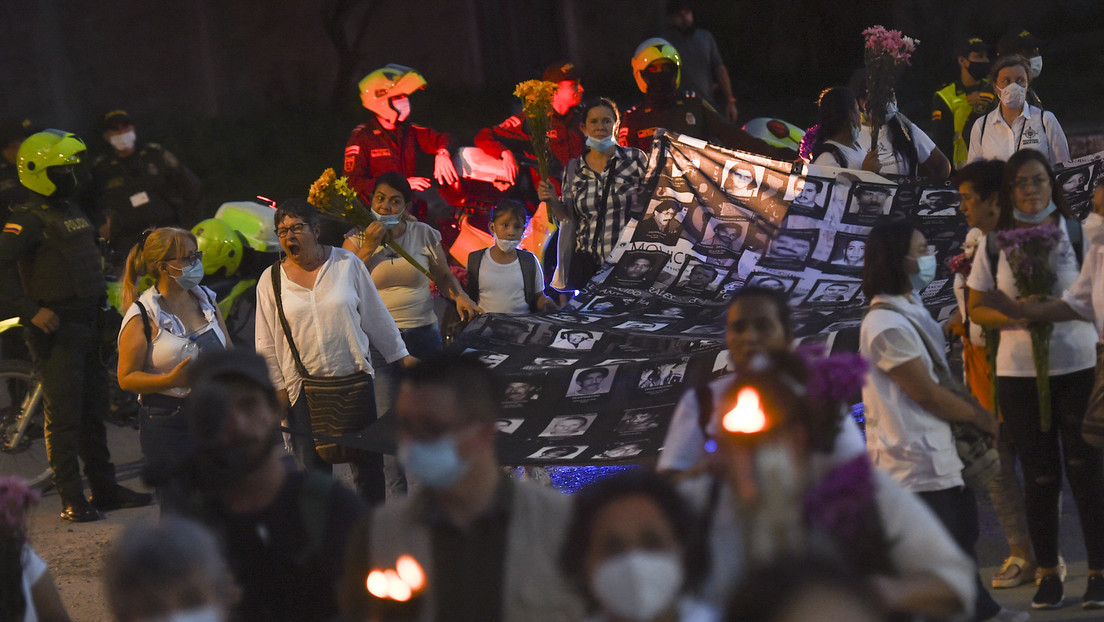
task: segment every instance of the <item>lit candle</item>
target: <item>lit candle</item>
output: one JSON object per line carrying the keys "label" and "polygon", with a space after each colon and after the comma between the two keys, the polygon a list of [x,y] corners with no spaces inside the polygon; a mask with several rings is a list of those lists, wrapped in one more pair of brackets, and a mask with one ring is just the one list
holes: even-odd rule
{"label": "lit candle", "polygon": [[738,392],[736,405],[723,417],[722,423],[725,430],[732,433],[751,434],[763,431],[767,426],[766,416],[761,406],[759,394],[752,387],[745,387]]}

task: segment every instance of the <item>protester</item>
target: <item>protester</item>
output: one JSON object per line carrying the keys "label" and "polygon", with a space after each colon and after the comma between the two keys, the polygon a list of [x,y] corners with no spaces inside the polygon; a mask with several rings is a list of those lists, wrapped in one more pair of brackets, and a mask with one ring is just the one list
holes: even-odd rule
{"label": "protester", "polygon": [[1030,83],[1028,62],[1020,56],[1011,55],[999,57],[990,70],[990,79],[1000,99],[1000,105],[973,124],[970,137],[968,162],[989,159],[1008,160],[1014,153],[1023,149],[1032,149],[1041,152],[1050,166],[1070,160],[1069,149],[1064,131],[1052,112],[1027,102],[1026,98]]}
{"label": "protester", "polygon": [[[764,354],[789,351],[794,341],[792,313],[785,294],[772,289],[756,286],[747,286],[734,293],[726,315],[726,342],[731,369],[733,373],[709,383],[708,387],[685,392],[675,409],[656,468],[661,471],[686,471],[698,467],[707,454],[706,443],[717,438],[723,398],[743,374],[747,373],[756,357]],[[848,416],[841,418],[841,429],[834,456],[840,459],[851,458],[864,452],[863,441],[853,420]]]}
{"label": "protester", "polygon": [[27,622],[66,622],[70,620],[47,565],[31,546],[26,538],[26,511],[38,500],[38,494],[27,486],[26,482],[17,476],[0,476],[0,620],[7,620]]}
{"label": "protester", "polygon": [[862,168],[875,173],[901,175],[912,177],[922,176],[942,180],[949,177],[951,170],[950,162],[927,134],[898,110],[895,93],[885,109],[885,125],[879,128],[877,144],[873,144],[872,112],[868,107],[866,72],[860,71],[853,75],[851,87],[857,96],[860,108],[864,115],[857,142],[860,151],[865,152]]}
{"label": "protester", "polygon": [[928,508],[860,454],[844,461],[824,461],[823,456],[832,452],[842,423],[839,415],[842,396],[860,389],[864,365],[852,355],[844,359],[809,359],[808,363],[792,353],[778,352],[761,355],[754,368],[741,376],[723,397],[724,420],[718,432],[716,452],[711,455],[711,475],[689,479],[679,487],[703,516],[694,530],[707,537],[713,567],[704,592],[706,600],[721,607],[728,602],[732,587],[755,566],[828,547],[870,581],[886,609],[897,614],[946,619],[971,610],[975,587],[969,578],[973,565]]}
{"label": "protester", "polygon": [[[1011,299],[1021,296],[1005,251],[993,252],[994,235],[981,239],[967,285],[970,289],[969,308],[971,320],[987,328],[1001,330],[996,363],[999,404],[1023,469],[1028,527],[1042,579],[1031,605],[1036,608],[1062,607],[1064,597],[1059,565],[1058,536],[1058,513],[1063,469],[1079,510],[1088,556],[1088,566],[1096,577],[1104,567],[1104,533],[1097,527],[1104,522],[1104,472],[1100,450],[1087,445],[1081,437],[1081,421],[1092,389],[1095,360],[1093,345],[1099,338],[1091,323],[1080,319],[1054,318],[1049,350],[1050,417],[1044,426],[1040,407],[1031,335],[1024,320],[1012,317],[988,305],[985,293],[996,290]],[[1034,149],[1023,149],[1012,156],[1005,167],[1000,196],[1001,214],[995,231],[1012,231],[1043,224],[1057,225],[1060,238],[1045,260],[1055,273],[1051,295],[1058,296],[1077,281],[1080,270],[1079,263],[1086,254],[1083,232],[1058,189],[1046,155]],[[1090,581],[1082,602],[1086,607],[1104,606],[1104,579]]]}
{"label": "protester", "polygon": [[587,602],[595,615],[587,620],[595,622],[630,620],[641,622],[708,622],[718,619],[717,611],[692,596],[708,569],[695,528],[694,516],[672,485],[654,473],[638,470],[625,472],[597,480],[573,496],[573,511],[561,557],[564,574]]}
{"label": "protester", "polygon": [[726,619],[732,622],[812,622],[816,621],[887,622],[891,619],[879,599],[875,587],[852,569],[826,553],[785,557],[751,569],[734,589],[727,611]]}
{"label": "protester", "polygon": [[[946,370],[945,343],[941,329],[922,304],[917,293],[931,281],[935,272],[935,260],[922,233],[906,220],[882,219],[871,230],[867,239],[866,260],[863,271],[863,291],[871,306],[860,327],[860,352],[872,366],[863,394],[867,423],[867,449],[874,466],[923,500],[950,532],[959,546],[976,561],[975,548],[978,535],[977,503],[971,490],[965,487],[961,472],[964,466],[957,452],[950,422],[964,423],[995,439],[999,430],[995,416],[976,403],[962,398],[941,383],[939,369]],[[973,562],[977,594],[974,604],[975,620],[1004,620],[1016,614],[1005,614],[981,584]]]}
{"label": "protester", "polygon": [[109,607],[116,622],[147,622],[153,620],[163,620],[167,622],[228,622],[234,605],[240,596],[240,591],[214,534],[202,525],[182,516],[167,515],[157,524],[131,523],[117,537],[104,562],[104,584]]}
{"label": "protester", "polygon": [[[122,389],[140,394],[139,426],[141,447],[149,469],[158,470],[168,468],[191,450],[193,443],[183,416],[184,398],[187,394],[187,367],[200,353],[225,348],[229,343],[228,333],[213,291],[198,284],[204,272],[194,235],[184,229],[160,228],[146,233],[131,250],[127,258],[123,284],[123,306],[126,310],[119,335],[118,383]],[[155,279],[154,285],[137,296],[137,280],[143,276]],[[159,491],[159,501],[171,506],[173,500],[165,498],[165,491]]]}
{"label": "protester", "polygon": [[857,99],[853,91],[848,87],[839,86],[825,89],[818,98],[818,110],[817,123],[809,149],[811,164],[860,170],[868,154],[861,150],[857,142],[861,126],[861,119]]}
{"label": "protester", "polygon": [[633,217],[638,217],[643,210],[642,184],[648,157],[638,149],[619,146],[616,139],[621,118],[617,105],[607,98],[597,98],[587,102],[580,110],[586,137],[586,148],[582,155],[567,163],[562,180],[562,198],[558,197],[550,180],[542,180],[537,190],[542,201],[546,201],[553,215],[562,223],[559,235],[557,272],[553,279],[553,287],[564,291],[579,289],[594,275],[619,238],[623,226]]}
{"label": "protester", "polygon": [[334,588],[340,576],[341,560],[349,532],[365,508],[357,495],[328,475],[316,472],[289,472],[281,459],[280,422],[285,408],[270,377],[269,367],[261,356],[242,348],[211,352],[199,357],[190,368],[189,384],[191,388],[185,413],[190,428],[197,438],[198,448],[174,473],[181,488],[188,492],[181,512],[208,526],[218,536],[242,595],[231,619],[249,621],[302,621],[331,620],[337,613]]}
{"label": "protester", "polygon": [[983,328],[971,320],[967,308],[968,291],[966,280],[975,257],[980,240],[995,228],[1000,215],[999,196],[1004,163],[990,160],[977,162],[965,166],[952,178],[961,196],[961,210],[971,228],[964,244],[964,273],[956,270],[953,287],[958,305],[957,311],[948,324],[948,329],[961,337],[963,345],[963,365],[966,384],[983,408],[996,413],[1002,425],[996,442],[1000,459],[1000,471],[989,484],[988,491],[1001,526],[1009,545],[1010,553],[990,583],[995,588],[1015,587],[1034,578],[1035,560],[1027,529],[1022,486],[1016,471],[1015,448],[1003,419],[995,408],[990,365]]}
{"label": "protester", "polygon": [[400,65],[390,64],[368,74],[358,84],[363,107],[373,114],[373,118],[355,128],[348,139],[344,155],[344,171],[351,186],[365,204],[371,204],[370,198],[379,176],[392,171],[400,173],[416,191],[426,191],[433,183],[429,178],[416,175],[416,156],[418,151],[434,155],[434,178],[441,185],[452,184],[459,179],[448,150],[449,135],[407,121],[411,111],[410,95],[426,86],[426,81],[416,70]]}
{"label": "protester", "polygon": [[554,311],[560,308],[543,293],[545,286],[544,276],[538,259],[532,252],[518,248],[529,220],[529,215],[524,205],[518,201],[510,199],[501,199],[491,212],[490,232],[495,244],[488,248],[470,252],[467,261],[469,283],[466,289],[469,297],[486,313],[523,314],[533,312]]}
{"label": "protester", "polygon": [[[16,208],[0,234],[0,311],[4,317],[19,317],[25,328],[36,375],[41,380],[45,398],[45,435],[47,454],[63,509],[60,517],[77,523],[103,519],[101,512],[147,505],[153,501],[151,494],[135,492],[117,484],[103,420],[108,408],[108,377],[101,356],[101,323],[106,294],[102,262],[92,224],[72,200],[77,184],[75,169],[86,146],[74,134],[49,129],[26,138],[18,152],[20,182],[28,189],[32,200]],[[85,498],[80,468],[82,460],[93,498]]]}
{"label": "protester", "polygon": [[[1013,56],[1020,56],[1028,62],[1028,78],[1033,82],[1041,75],[1043,62],[1040,52],[1040,41],[1029,31],[1025,29],[1015,29],[1003,36],[997,43],[996,50],[998,57]],[[1042,104],[1034,90],[1030,88],[1027,99],[1030,104],[1041,108]]]}
{"label": "protester", "polygon": [[366,591],[366,578],[372,570],[394,569],[399,556],[411,555],[424,571],[424,588],[417,596],[419,610],[412,617],[425,622],[443,619],[458,622],[496,620],[511,622],[573,621],[581,619],[582,604],[563,581],[556,564],[569,514],[569,500],[552,489],[507,477],[497,464],[495,443],[500,391],[496,377],[476,360],[443,354],[405,370],[395,404],[399,456],[407,471],[425,485],[407,498],[394,499],[359,523],[350,540],[341,592],[342,612],[346,620],[370,620],[384,603]]}
{"label": "protester", "polygon": [[190,227],[202,219],[200,200],[202,192],[201,181],[171,153],[156,143],[138,143],[133,120],[125,110],[111,110],[102,119],[103,137],[113,151],[96,158],[92,165],[92,184],[88,191],[95,204],[95,212],[100,235],[107,241],[112,252],[109,261],[120,263],[125,259],[125,255],[136,243],[144,230],[151,227],[176,226]]}
{"label": "protester", "polygon": [[968,153],[969,129],[967,123],[972,114],[985,114],[994,100],[994,94],[987,78],[990,69],[989,48],[981,38],[970,37],[956,47],[956,63],[959,70],[958,79],[938,89],[932,99],[931,137],[942,153],[952,156],[952,167],[958,171],[966,164]]}
{"label": "protester", "polygon": [[[340,460],[349,460],[358,492],[371,504],[382,502],[386,496],[382,454],[360,450],[342,451],[327,442],[314,442],[308,435],[323,422],[308,404],[304,381],[329,378],[346,386],[341,403],[327,401],[327,422],[336,417],[340,427],[364,427],[377,417],[372,380],[375,370],[369,359],[369,349],[374,344],[387,364],[410,358],[409,352],[363,261],[350,251],[323,245],[318,241],[319,212],[303,199],[287,199],[274,213],[275,230],[287,257],[264,272],[257,283],[256,350],[264,356],[282,402],[288,409],[288,422],[293,431],[291,445],[301,469],[333,470],[316,451],[316,444],[343,456]],[[340,434],[342,430],[331,430],[331,434]]]}
{"label": "protester", "polygon": [[731,80],[714,37],[709,31],[697,26],[691,3],[687,0],[668,0],[666,7],[667,29],[663,36],[678,50],[681,60],[682,86],[694,93],[723,114],[730,122],[736,122],[738,114],[737,101],[733,94]]}

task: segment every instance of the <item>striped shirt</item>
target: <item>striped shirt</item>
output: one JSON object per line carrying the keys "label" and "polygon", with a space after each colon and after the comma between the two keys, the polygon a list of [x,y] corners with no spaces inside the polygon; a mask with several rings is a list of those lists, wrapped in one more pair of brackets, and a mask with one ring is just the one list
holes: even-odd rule
{"label": "striped shirt", "polygon": [[600,172],[593,171],[586,163],[587,150],[578,158],[569,161],[565,170],[562,187],[562,201],[566,209],[575,217],[576,249],[592,253],[599,261],[606,258],[620,236],[621,230],[630,215],[638,216],[642,206],[643,198],[639,196],[647,166],[647,155],[637,149],[617,146],[604,170]]}

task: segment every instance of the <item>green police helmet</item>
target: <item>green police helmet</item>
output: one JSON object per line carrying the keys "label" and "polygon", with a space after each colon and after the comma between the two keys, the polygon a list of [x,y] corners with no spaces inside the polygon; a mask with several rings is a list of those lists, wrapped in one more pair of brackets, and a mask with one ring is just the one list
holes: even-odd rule
{"label": "green police helmet", "polygon": [[221,269],[225,269],[224,276],[230,276],[237,272],[242,260],[243,246],[241,238],[236,231],[226,223],[216,218],[210,218],[200,222],[193,227],[192,232],[197,238],[197,250],[202,251],[202,262],[205,275],[212,275]]}
{"label": "green police helmet", "polygon": [[86,150],[85,144],[72,133],[54,129],[50,129],[30,135],[17,150],[17,168],[20,181],[28,189],[45,196],[52,196],[57,189],[46,173],[48,168],[53,167],[74,165],[80,162],[80,154]]}

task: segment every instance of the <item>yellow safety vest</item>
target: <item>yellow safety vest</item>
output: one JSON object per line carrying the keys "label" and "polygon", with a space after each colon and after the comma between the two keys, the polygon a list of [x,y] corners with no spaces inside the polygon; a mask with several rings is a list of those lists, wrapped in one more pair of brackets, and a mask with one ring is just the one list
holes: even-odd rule
{"label": "yellow safety vest", "polygon": [[953,164],[956,171],[966,164],[968,153],[968,144],[963,137],[962,132],[973,108],[964,93],[960,93],[957,89],[957,83],[951,83],[936,92],[945,102],[952,113],[954,118]]}

